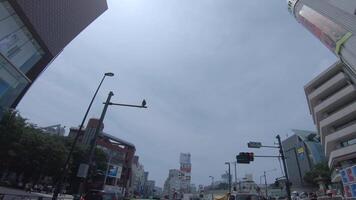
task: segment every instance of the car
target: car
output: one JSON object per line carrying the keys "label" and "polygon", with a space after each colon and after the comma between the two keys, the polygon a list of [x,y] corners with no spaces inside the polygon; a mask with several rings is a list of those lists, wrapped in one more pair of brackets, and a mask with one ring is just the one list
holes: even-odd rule
{"label": "car", "polygon": [[245,193],[234,193],[230,195],[229,200],[259,200],[260,198],[257,194]]}
{"label": "car", "polygon": [[107,191],[101,190],[91,190],[84,196],[84,200],[124,200],[124,198],[122,194],[118,192]]}

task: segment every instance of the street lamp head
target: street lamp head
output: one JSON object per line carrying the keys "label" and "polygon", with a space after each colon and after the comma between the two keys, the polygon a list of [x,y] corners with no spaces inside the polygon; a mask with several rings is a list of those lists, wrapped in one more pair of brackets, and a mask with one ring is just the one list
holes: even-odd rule
{"label": "street lamp head", "polygon": [[229,165],[231,163],[229,162],[225,162],[226,165]]}
{"label": "street lamp head", "polygon": [[110,72],[108,72],[103,75],[107,76],[111,76],[110,77],[114,76],[114,73]]}

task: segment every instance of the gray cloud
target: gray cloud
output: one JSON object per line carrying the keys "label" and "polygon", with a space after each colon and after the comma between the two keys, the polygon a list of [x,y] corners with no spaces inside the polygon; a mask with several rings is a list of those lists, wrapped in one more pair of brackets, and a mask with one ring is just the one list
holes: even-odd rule
{"label": "gray cloud", "polygon": [[[257,140],[273,145],[274,136],[278,133],[285,137],[294,128],[315,130],[306,103],[303,87],[312,77],[337,59],[288,14],[284,1],[264,1],[206,0],[202,1],[180,0],[167,1],[163,0],[109,0],[109,10],[76,38],[39,78],[19,105],[20,112],[33,122],[43,126],[60,123],[69,126],[75,126],[79,124],[89,101],[103,73],[107,71],[114,71],[118,76],[106,80],[89,116],[98,117],[102,108],[102,104],[109,90],[113,90],[115,94],[112,101],[136,103],[147,97],[149,109],[145,110],[111,107],[105,121],[105,131],[134,143],[146,170],[150,171],[150,177],[162,185],[168,174],[168,169],[180,167],[178,161],[180,152],[191,152],[193,165],[193,183],[209,184],[209,174],[218,177],[225,171],[224,161],[233,160],[237,152],[247,150],[246,141]],[[264,169],[279,169],[271,174],[270,181],[281,174],[277,160],[256,159],[254,164],[239,166],[238,175],[254,172],[257,182]],[[255,152],[261,154],[277,152],[261,150]]]}

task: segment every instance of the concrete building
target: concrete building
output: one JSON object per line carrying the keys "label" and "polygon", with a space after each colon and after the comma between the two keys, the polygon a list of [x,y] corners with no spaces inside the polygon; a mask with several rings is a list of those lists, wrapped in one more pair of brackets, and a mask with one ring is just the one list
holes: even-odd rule
{"label": "concrete building", "polygon": [[283,141],[282,140],[282,144],[286,158],[287,171],[289,175],[289,179],[292,183],[292,188],[295,190],[303,191],[304,188],[310,187],[310,185],[306,184],[303,180],[304,175],[308,172],[311,171],[314,165],[325,161],[324,152],[321,145],[319,136],[316,132],[300,130],[293,129],[294,134]]}
{"label": "concrete building", "polygon": [[179,192],[186,193],[190,193],[191,177],[191,171],[192,167],[191,160],[191,154],[189,153],[181,153],[180,156],[180,170],[183,174],[183,176],[181,179],[181,191]]}
{"label": "concrete building", "polygon": [[318,131],[325,155],[328,160],[329,167],[333,170],[332,179],[333,182],[340,182],[340,176],[337,170],[356,164],[356,91],[355,84],[348,73],[345,69],[345,63],[337,62],[319,75],[307,84],[304,89],[306,94],[310,112]]}
{"label": "concrete building", "polygon": [[64,136],[65,132],[65,126],[61,126],[61,124],[56,124],[58,125],[54,125],[46,127],[42,127],[41,130],[46,133],[51,135]]}
{"label": "concrete building", "polygon": [[155,181],[151,180],[147,180],[147,182],[145,184],[145,193],[144,197],[147,198],[152,198],[154,196],[155,192]]}
{"label": "concrete building", "polygon": [[35,1],[25,0],[2,0],[0,3],[0,118],[5,110],[11,108],[15,108],[18,103],[27,90],[41,73],[65,47],[69,43],[84,29],[107,9],[107,5],[106,0],[78,0],[74,1],[64,0],[39,0]]}
{"label": "concrete building", "polygon": [[356,79],[356,10],[356,1],[352,0],[288,0],[288,7],[290,11],[299,23],[300,23],[311,32],[329,49],[346,64],[345,69],[351,73],[353,79]]}
{"label": "concrete building", "polygon": [[180,170],[176,169],[171,169],[170,168],[168,177],[165,182],[164,185],[163,193],[166,195],[169,195],[169,199],[173,199],[173,197],[179,195],[181,190],[181,180],[184,175]]}
{"label": "concrete building", "polygon": [[[135,147],[133,144],[121,139],[101,131],[101,132],[97,140],[97,147],[103,150],[107,155],[108,161],[107,166],[106,177],[101,184],[96,184],[100,187],[97,189],[101,189],[103,185],[105,189],[113,191],[121,192],[127,196],[129,191],[130,185],[130,181],[132,177],[132,165],[135,152]],[[97,127],[99,123],[99,119],[90,119],[87,125],[87,129],[82,130],[78,139],[78,141],[84,145],[88,145],[93,137],[93,130]],[[78,128],[70,128],[69,137],[75,137],[78,132]],[[102,124],[102,128],[104,127]]]}
{"label": "concrete building", "polygon": [[131,187],[130,191],[133,195],[138,196],[142,196],[144,192],[145,178],[144,166],[139,162],[139,156],[134,156],[133,160],[132,169]]}

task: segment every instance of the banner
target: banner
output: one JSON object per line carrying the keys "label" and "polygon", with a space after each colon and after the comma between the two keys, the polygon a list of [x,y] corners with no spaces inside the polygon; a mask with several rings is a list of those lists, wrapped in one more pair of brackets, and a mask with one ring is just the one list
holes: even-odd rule
{"label": "banner", "polygon": [[356,198],[356,165],[354,165],[354,166],[346,168],[343,169],[339,171],[344,187],[344,189],[345,197],[349,199]]}

